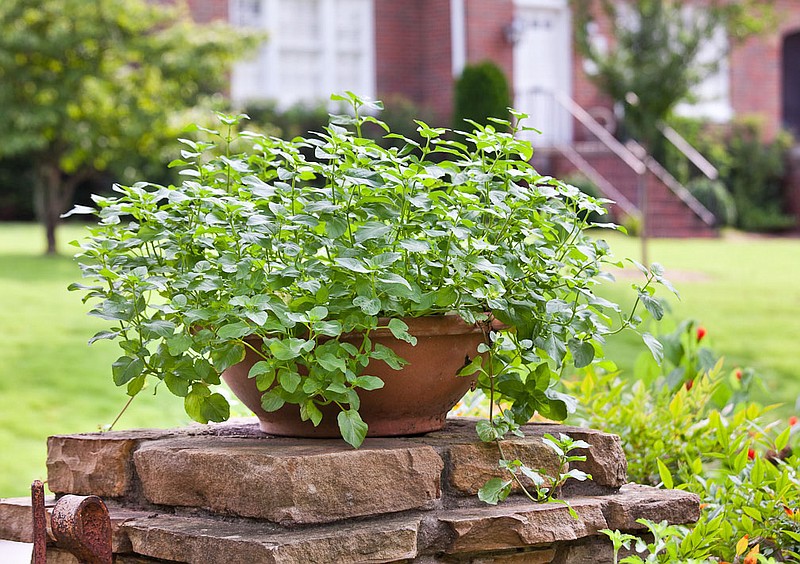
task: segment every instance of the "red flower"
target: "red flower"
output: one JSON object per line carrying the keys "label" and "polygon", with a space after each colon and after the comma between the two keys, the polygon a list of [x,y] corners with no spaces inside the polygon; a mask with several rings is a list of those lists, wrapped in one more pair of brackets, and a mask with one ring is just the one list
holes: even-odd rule
{"label": "red flower", "polygon": [[794,426],[797,425],[798,421],[798,417],[796,416],[791,416],[788,421],[790,426]]}
{"label": "red flower", "polygon": [[783,508],[785,512],[789,517],[793,518],[795,514],[795,511],[788,507],[784,505]]}
{"label": "red flower", "polygon": [[747,452],[748,459],[752,460],[755,458],[756,454],[755,450],[753,448],[749,448]]}
{"label": "red flower", "polygon": [[693,386],[693,379],[689,379],[685,384],[685,387],[687,391],[691,390]]}
{"label": "red flower", "polygon": [[741,381],[743,374],[741,369],[737,368],[734,373],[735,376],[737,380]]}
{"label": "red flower", "polygon": [[706,329],[701,326],[697,327],[696,336],[697,342],[703,341],[702,340],[706,334]]}

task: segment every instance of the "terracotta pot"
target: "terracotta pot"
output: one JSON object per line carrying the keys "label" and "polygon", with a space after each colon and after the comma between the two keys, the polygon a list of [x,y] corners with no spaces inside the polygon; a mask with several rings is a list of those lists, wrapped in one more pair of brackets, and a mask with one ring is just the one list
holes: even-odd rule
{"label": "terracotta pot", "polygon": [[[372,360],[363,373],[380,377],[386,383],[382,389],[369,391],[359,390],[361,405],[359,412],[362,418],[369,426],[368,436],[391,436],[421,434],[443,428],[446,414],[474,383],[474,377],[458,377],[457,373],[467,362],[478,354],[477,347],[484,339],[484,329],[477,325],[469,325],[456,315],[403,319],[409,327],[408,332],[417,338],[417,346],[395,339],[387,329],[370,332],[371,339],[392,349],[410,363],[401,370],[393,370],[382,361]],[[261,392],[257,389],[255,380],[247,377],[250,367],[260,359],[249,349],[245,360],[225,371],[221,376],[233,392],[259,418],[261,430],[273,435],[323,438],[340,436],[336,418],[340,410],[336,405],[322,408],[323,420],[317,428],[309,421],[300,421],[299,406],[288,404],[276,412],[266,412],[260,406]],[[351,341],[355,344],[361,344],[357,336]]]}

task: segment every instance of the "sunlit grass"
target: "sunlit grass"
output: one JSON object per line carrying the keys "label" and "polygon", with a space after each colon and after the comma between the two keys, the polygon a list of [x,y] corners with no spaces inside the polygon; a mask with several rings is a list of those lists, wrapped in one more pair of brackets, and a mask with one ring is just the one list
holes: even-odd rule
{"label": "sunlit grass", "polygon": [[[73,249],[65,243],[82,235],[82,227],[67,226],[60,231],[60,257],[43,256],[44,238],[40,229],[32,225],[4,224],[0,226],[0,361],[0,496],[24,495],[33,479],[45,477],[46,437],[55,434],[96,431],[102,426],[110,424],[128,399],[123,389],[115,387],[111,381],[110,365],[119,354],[116,345],[106,341],[87,346],[87,339],[104,326],[101,321],[87,316],[79,294],[66,291],[67,285],[79,277],[79,270],[71,258]],[[188,422],[179,399],[162,393],[155,397],[144,391],[118,423],[117,428],[149,426],[172,426]]]}
{"label": "sunlit grass", "polygon": [[[780,402],[786,404],[784,411],[793,410],[800,391],[800,366],[796,358],[800,336],[800,239],[755,237],[736,233],[729,233],[720,239],[704,240],[659,239],[650,241],[648,261],[661,263],[666,269],[666,277],[671,280],[681,294],[681,300],[676,299],[663,288],[659,289],[659,296],[670,296],[668,302],[672,311],[665,320],[664,329],[671,329],[675,322],[689,317],[698,320],[707,330],[706,344],[725,357],[727,368],[754,367],[764,379],[766,390],[756,398],[765,403]],[[612,340],[606,352],[629,374],[641,346],[639,340],[629,334]],[[640,259],[640,248],[637,240],[621,236],[606,237],[616,256]],[[603,288],[603,294],[630,303],[633,291],[629,288],[635,273],[628,272],[618,276],[618,283]],[[659,332],[658,327],[650,327],[651,332]]]}

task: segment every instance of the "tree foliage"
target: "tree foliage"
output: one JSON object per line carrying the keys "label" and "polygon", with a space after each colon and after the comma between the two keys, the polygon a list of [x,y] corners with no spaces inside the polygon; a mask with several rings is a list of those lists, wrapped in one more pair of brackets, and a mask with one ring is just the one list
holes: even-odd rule
{"label": "tree foliage", "polygon": [[[580,54],[590,62],[594,72],[589,74],[600,90],[625,107],[625,125],[631,133],[657,154],[659,139],[657,124],[669,115],[679,102],[691,100],[691,93],[707,76],[718,68],[720,60],[703,60],[701,53],[702,47],[723,30],[730,41],[735,42],[765,29],[772,19],[771,2],[748,0],[740,2],[710,0],[701,7],[687,0],[599,0],[595,2],[573,0],[572,5],[576,17],[577,47]],[[604,21],[609,25],[612,40],[609,45],[602,46],[592,38],[590,23]]]}
{"label": "tree foliage", "polygon": [[55,252],[55,229],[60,214],[70,205],[76,185],[99,171],[140,165],[143,157],[158,152],[166,141],[173,138],[180,124],[197,120],[180,117],[180,112],[202,104],[224,87],[230,64],[243,53],[253,38],[235,34],[225,25],[197,26],[180,7],[152,4],[139,0],[4,0],[0,5],[0,126],[5,141],[0,145],[0,157],[28,154],[35,159],[37,172],[35,186],[41,217],[48,229],[48,252]]}

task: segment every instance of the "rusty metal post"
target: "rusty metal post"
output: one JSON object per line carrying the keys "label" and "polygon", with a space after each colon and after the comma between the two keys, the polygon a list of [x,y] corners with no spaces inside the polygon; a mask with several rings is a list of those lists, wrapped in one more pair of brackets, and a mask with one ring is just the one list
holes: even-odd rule
{"label": "rusty metal post", "polygon": [[81,563],[88,564],[112,564],[113,555],[112,550],[112,538],[111,523],[107,507],[98,496],[85,496],[65,495],[59,499],[52,511],[51,520],[51,526],[52,532],[58,546],[66,549],[78,558]]}
{"label": "rusty metal post", "polygon": [[36,479],[31,486],[32,513],[33,523],[33,547],[32,564],[46,564],[46,555],[47,533],[46,514],[44,497],[44,483]]}

